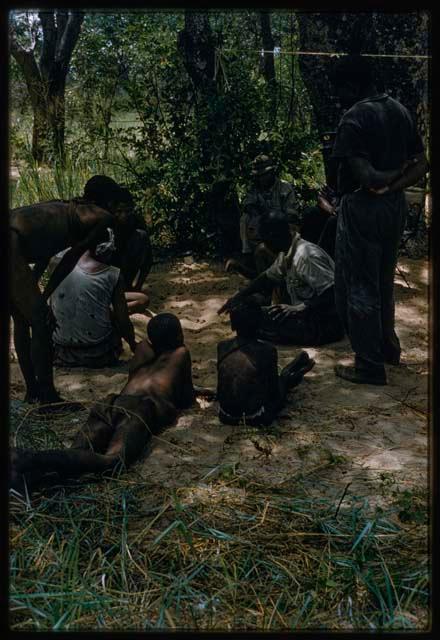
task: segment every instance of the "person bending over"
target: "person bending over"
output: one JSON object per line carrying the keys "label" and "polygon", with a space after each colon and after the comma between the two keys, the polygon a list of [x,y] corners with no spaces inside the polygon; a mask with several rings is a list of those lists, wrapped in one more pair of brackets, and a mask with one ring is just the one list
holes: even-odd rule
{"label": "person bending over", "polygon": [[[48,405],[62,401],[55,388],[53,379],[51,335],[55,327],[54,318],[47,301],[63,280],[72,270],[81,255],[105,239],[108,227],[115,228],[124,221],[125,213],[123,203],[124,195],[117,186],[107,189],[107,210],[82,199],[73,199],[69,201],[55,200],[17,208],[10,211],[9,251],[10,257],[11,312],[14,323],[14,341],[19,363],[26,385],[25,402],[40,402]],[[42,294],[37,283],[52,257],[67,247],[70,247],[52,274]],[[33,272],[29,264],[35,264]]]}
{"label": "person bending over", "polygon": [[[107,242],[101,243],[95,248],[84,253],[73,270],[64,280],[50,298],[50,304],[57,323],[53,336],[55,364],[59,366],[100,368],[116,364],[122,351],[121,337],[125,339],[134,354],[136,347],[134,329],[130,320],[123,278],[118,268],[110,265],[115,248],[113,231],[108,229],[109,237]],[[140,292],[130,293],[138,298],[135,302],[137,306],[146,309],[148,298]],[[60,254],[50,262],[53,269],[62,257]]]}
{"label": "person bending over", "polygon": [[140,292],[153,263],[152,247],[148,228],[142,217],[134,212],[134,201],[130,192],[127,188],[117,184],[113,179],[103,175],[94,175],[86,184],[84,190],[84,197],[104,208],[108,206],[107,198],[112,189],[117,188],[123,194],[126,205],[126,215],[123,224],[119,226],[116,238],[116,247],[111,264],[121,270],[128,292]]}
{"label": "person bending over", "polygon": [[241,423],[253,426],[268,426],[276,418],[277,414],[284,405],[289,390],[300,383],[305,373],[313,367],[315,363],[304,350],[278,375],[277,358],[277,349],[272,345],[258,339],[258,332],[262,319],[262,311],[260,305],[251,298],[247,298],[230,311],[231,328],[237,333],[236,337],[219,343],[217,349],[217,366],[218,374],[217,395],[219,402],[219,419],[223,424],[237,425]]}
{"label": "person bending over", "polygon": [[219,310],[219,314],[232,309],[239,302],[251,294],[261,302],[261,293],[276,287],[284,289],[284,303],[263,307],[262,323],[258,333],[259,337],[278,343],[316,346],[340,340],[344,334],[342,323],[336,311],[334,296],[334,262],[323,249],[302,239],[299,233],[291,234],[288,222],[274,212],[264,219],[261,225],[261,232],[265,242],[277,256],[275,262],[257,278],[227,301]]}
{"label": "person bending over", "polygon": [[138,343],[134,357],[130,363],[128,381],[119,394],[111,394],[93,406],[86,422],[77,434],[70,449],[33,452],[28,450],[11,449],[11,466],[10,485],[14,490],[23,493],[25,480],[29,491],[36,487],[49,474],[57,473],[60,479],[79,476],[85,473],[98,473],[114,469],[117,465],[122,464],[127,467],[141,457],[153,436],[175,421],[180,410],[190,407],[197,395],[213,395],[210,390],[193,387],[190,352],[185,345],[181,324],[177,317],[168,313],[162,313],[152,318],[147,327],[148,339]]}

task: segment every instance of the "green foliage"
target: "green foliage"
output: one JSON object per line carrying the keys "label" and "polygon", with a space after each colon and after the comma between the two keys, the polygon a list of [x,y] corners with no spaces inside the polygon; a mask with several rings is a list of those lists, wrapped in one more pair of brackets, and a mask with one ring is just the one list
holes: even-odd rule
{"label": "green foliage", "polygon": [[[43,187],[42,178],[29,161],[29,126],[25,129],[17,104],[11,132],[12,159],[20,166],[21,178],[15,191],[14,202],[38,198],[49,192],[64,197],[73,191],[81,194],[85,178],[99,171],[121,180],[133,191],[139,211],[151,225],[154,245],[167,245],[206,253],[216,248],[218,231],[212,205],[213,187],[224,178],[229,179],[230,189],[242,197],[250,184],[250,162],[258,152],[269,152],[275,157],[282,177],[295,185],[301,207],[314,199],[317,187],[324,181],[319,143],[313,131],[310,104],[301,79],[297,61],[288,56],[276,57],[277,88],[271,96],[260,68],[261,33],[257,12],[211,12],[210,23],[218,46],[215,85],[205,91],[196,90],[185,68],[182,53],[178,45],[178,33],[184,28],[184,11],[146,12],[87,13],[73,57],[66,92],[66,176],[64,185],[55,165],[47,172],[53,185]],[[276,13],[272,22],[274,37],[278,46],[292,48],[298,40],[297,26],[292,13]]]}

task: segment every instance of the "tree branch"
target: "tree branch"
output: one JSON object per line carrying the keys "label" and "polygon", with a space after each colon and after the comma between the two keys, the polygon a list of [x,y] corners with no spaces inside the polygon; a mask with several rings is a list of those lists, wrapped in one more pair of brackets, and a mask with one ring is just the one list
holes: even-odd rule
{"label": "tree branch", "polygon": [[55,55],[56,37],[57,37],[54,16],[54,10],[50,11],[41,11],[38,13],[43,32],[43,43],[40,61],[40,68],[42,76],[46,78],[50,75],[51,68],[53,64]]}
{"label": "tree branch", "polygon": [[23,74],[33,106],[35,106],[40,103],[41,98],[39,90],[41,79],[41,75],[32,49],[27,49],[19,45],[16,39],[13,29],[10,29],[10,51],[20,68]]}
{"label": "tree branch", "polygon": [[62,33],[56,53],[56,60],[61,66],[64,72],[67,72],[68,66],[75,46],[77,42],[85,15],[84,11],[76,11],[70,13],[63,33]]}
{"label": "tree branch", "polygon": [[[57,33],[56,48],[56,52],[60,49],[60,43],[66,27],[68,19],[68,11],[62,10],[56,10],[56,25]],[[57,53],[55,55],[57,58]]]}

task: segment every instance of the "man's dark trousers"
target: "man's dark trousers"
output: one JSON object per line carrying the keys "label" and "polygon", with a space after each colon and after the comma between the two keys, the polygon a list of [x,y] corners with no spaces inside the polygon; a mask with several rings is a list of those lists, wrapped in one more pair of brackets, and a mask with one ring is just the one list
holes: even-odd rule
{"label": "man's dark trousers", "polygon": [[398,364],[400,356],[400,343],[394,329],[394,277],[397,261],[399,243],[404,226],[407,209],[404,193],[400,192],[378,195],[362,190],[342,196],[339,211],[336,238],[335,261],[335,296],[337,309],[350,340],[352,348],[355,353],[357,368],[379,372],[384,370],[384,362]]}

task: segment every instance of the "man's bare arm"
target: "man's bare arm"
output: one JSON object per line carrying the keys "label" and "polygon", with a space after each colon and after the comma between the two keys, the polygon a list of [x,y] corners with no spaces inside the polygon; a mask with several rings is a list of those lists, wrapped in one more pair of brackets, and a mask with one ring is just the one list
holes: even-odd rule
{"label": "man's bare arm", "polygon": [[274,284],[267,276],[264,272],[263,272],[248,285],[239,291],[226,301],[226,302],[217,312],[219,315],[230,310],[236,306],[240,301],[254,293],[263,292],[274,289]]}
{"label": "man's bare arm", "polygon": [[196,396],[196,392],[193,385],[192,376],[192,365],[190,353],[187,348],[183,356],[181,382],[181,391],[180,395],[181,405],[179,408],[189,408],[193,403]]}
{"label": "man's bare arm", "polygon": [[402,175],[402,167],[394,170],[386,171],[377,171],[366,158],[358,157],[348,157],[348,163],[354,178],[364,189],[379,189],[388,185]]}
{"label": "man's bare arm", "polygon": [[81,256],[87,250],[94,247],[103,237],[106,227],[113,227],[114,223],[114,217],[110,214],[106,214],[92,229],[85,239],[78,243],[65,253],[57,266],[54,270],[44,291],[43,296],[46,301],[59,285],[72,270],[75,266]]}
{"label": "man's bare arm", "polygon": [[134,328],[130,320],[125,295],[125,286],[122,276],[120,275],[113,293],[112,301],[113,309],[113,316],[115,323],[120,335],[129,345],[132,352],[135,353],[136,347]]}
{"label": "man's bare arm", "polygon": [[150,363],[155,359],[155,353],[147,340],[143,340],[137,344],[135,352],[133,357],[129,363],[129,378],[140,368]]}
{"label": "man's bare arm", "polygon": [[412,161],[406,165],[403,174],[385,188],[376,192],[380,193],[393,192],[403,190],[415,184],[426,174],[429,169],[428,161],[425,154],[421,153],[414,157]]}

